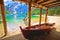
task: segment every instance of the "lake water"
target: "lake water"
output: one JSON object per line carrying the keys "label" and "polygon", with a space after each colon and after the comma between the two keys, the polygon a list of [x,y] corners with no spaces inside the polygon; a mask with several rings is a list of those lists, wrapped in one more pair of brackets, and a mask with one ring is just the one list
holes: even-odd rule
{"label": "lake water", "polygon": [[[26,26],[23,20],[27,15],[28,11],[28,5],[26,3],[14,1],[5,1],[7,2],[3,2],[5,3],[5,7],[6,13],[5,12],[6,16],[6,21],[8,29],[9,30],[15,30],[13,29],[17,30],[19,27],[20,26]],[[38,16],[33,15],[31,16],[32,20],[34,17],[35,19],[39,17]],[[2,18],[0,18],[0,21],[2,21]],[[1,15],[0,14],[0,16],[1,16]],[[26,23],[27,23],[27,22],[26,21]]]}
{"label": "lake water", "polygon": [[[23,16],[22,18],[18,16],[15,18],[14,19],[14,15],[8,14],[6,14],[6,21],[8,30],[10,31],[14,30],[14,31],[19,29],[19,26],[25,27],[26,26],[28,25],[25,25],[24,21],[23,20]],[[39,16],[33,15],[31,17],[32,19],[36,18],[34,19],[39,18]],[[0,16],[1,16],[1,15],[0,14]],[[1,19],[0,18],[0,20],[1,20]],[[26,21],[26,23],[27,23],[27,22]]]}

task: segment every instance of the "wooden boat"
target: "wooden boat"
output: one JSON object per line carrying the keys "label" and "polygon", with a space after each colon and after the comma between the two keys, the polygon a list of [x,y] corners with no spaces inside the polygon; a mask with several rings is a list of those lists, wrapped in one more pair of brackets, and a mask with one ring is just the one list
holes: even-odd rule
{"label": "wooden boat", "polygon": [[[56,28],[52,27],[55,23],[50,24],[48,23],[45,24],[37,25],[29,27],[23,28],[20,26],[21,31],[23,35],[26,39],[30,39],[34,37],[39,36],[45,35],[50,33],[51,29],[52,30]],[[46,26],[46,28],[43,27]]]}

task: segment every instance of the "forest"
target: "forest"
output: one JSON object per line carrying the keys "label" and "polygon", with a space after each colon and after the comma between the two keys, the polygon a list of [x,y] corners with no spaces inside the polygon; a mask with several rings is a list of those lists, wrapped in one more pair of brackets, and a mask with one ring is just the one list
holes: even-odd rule
{"label": "forest", "polygon": [[[48,10],[48,15],[51,16],[60,16],[60,6],[56,7],[50,8]],[[35,15],[39,15],[40,13],[40,9],[38,8],[34,9],[36,10],[32,10],[32,14]],[[42,11],[42,14],[45,14],[46,12],[46,10],[44,8]]]}
{"label": "forest", "polygon": [[[48,13],[49,16],[60,16],[60,6],[57,7],[49,8]],[[40,13],[40,9],[38,8],[36,8],[32,10],[32,15],[39,15]],[[11,14],[11,11],[10,13],[7,9],[5,12],[7,14]],[[43,8],[42,13],[45,14],[46,12],[45,8],[44,10]],[[1,10],[0,13],[1,15]]]}

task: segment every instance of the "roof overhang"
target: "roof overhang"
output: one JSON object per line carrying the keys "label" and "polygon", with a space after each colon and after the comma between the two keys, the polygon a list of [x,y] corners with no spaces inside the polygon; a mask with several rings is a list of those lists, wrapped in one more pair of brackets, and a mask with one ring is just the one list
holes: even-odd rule
{"label": "roof overhang", "polygon": [[[19,2],[24,2],[28,4],[29,4],[30,1],[31,1],[32,7],[39,7],[48,8],[60,6],[60,0],[22,0],[18,0]],[[2,0],[0,2],[0,4],[4,4],[2,2]],[[13,0],[13,1],[17,1],[17,0]]]}
{"label": "roof overhang", "polygon": [[29,2],[30,1],[31,1],[32,6],[35,7],[41,7],[42,5],[43,9],[45,7],[49,8],[53,7],[60,6],[60,0],[23,0],[19,0],[19,1],[24,2],[28,4]]}

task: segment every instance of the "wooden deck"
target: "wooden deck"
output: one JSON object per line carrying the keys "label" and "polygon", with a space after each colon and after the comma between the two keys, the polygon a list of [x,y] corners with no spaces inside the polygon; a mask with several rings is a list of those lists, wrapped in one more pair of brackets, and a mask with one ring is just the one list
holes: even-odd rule
{"label": "wooden deck", "polygon": [[[54,31],[53,29],[49,35],[45,37],[45,40],[60,40],[60,32],[59,32],[54,29]],[[27,40],[22,36],[21,32],[20,34],[17,34],[12,36],[6,35],[8,36],[10,37],[0,38],[0,40]],[[40,40],[40,36],[39,39],[35,39],[38,40]],[[60,30],[60,29],[56,29],[59,30]]]}

